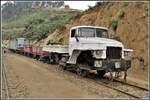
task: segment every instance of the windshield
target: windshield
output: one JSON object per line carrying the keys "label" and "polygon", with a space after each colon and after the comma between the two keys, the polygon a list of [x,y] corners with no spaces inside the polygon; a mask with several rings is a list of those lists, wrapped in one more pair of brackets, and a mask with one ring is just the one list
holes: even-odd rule
{"label": "windshield", "polygon": [[93,28],[85,27],[83,28],[79,28],[78,31],[78,36],[81,37],[106,37],[107,33],[107,30],[102,29],[98,28]]}
{"label": "windshield", "polygon": [[98,29],[97,27],[96,32],[96,37],[107,37],[108,33],[107,35],[107,30],[102,29]]}

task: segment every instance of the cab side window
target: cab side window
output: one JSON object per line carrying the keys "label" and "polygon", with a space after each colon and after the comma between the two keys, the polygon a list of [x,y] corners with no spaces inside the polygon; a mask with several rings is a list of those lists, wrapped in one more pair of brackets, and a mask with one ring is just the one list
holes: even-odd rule
{"label": "cab side window", "polygon": [[76,30],[74,29],[72,30],[71,31],[71,38],[74,37],[75,37]]}

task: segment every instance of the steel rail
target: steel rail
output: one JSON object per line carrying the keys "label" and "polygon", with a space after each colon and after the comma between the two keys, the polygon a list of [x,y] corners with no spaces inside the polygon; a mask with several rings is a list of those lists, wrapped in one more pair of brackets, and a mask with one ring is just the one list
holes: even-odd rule
{"label": "steel rail", "polygon": [[100,85],[102,85],[109,88],[117,91],[132,97],[135,98],[139,98],[140,100],[141,97],[131,94],[122,90],[121,90],[109,85],[110,84],[105,84],[105,82],[97,81],[93,81],[96,83]]}
{"label": "steel rail", "polygon": [[[89,82],[93,82],[99,85],[102,85],[103,86],[111,89],[119,92],[134,98],[136,98],[140,99],[141,97],[128,93],[122,90],[116,88],[112,86],[111,87],[109,83],[108,85],[108,83],[103,81],[103,83],[101,80],[97,80],[85,77],[79,76],[79,78],[82,78]],[[65,72],[67,72],[68,74],[68,72],[73,75],[76,75],[74,73],[66,70]],[[107,81],[108,81],[108,80],[107,79]]]}
{"label": "steel rail", "polygon": [[[3,56],[2,63],[2,68],[1,66],[2,70],[2,76],[4,80],[4,84],[5,88],[6,98],[8,98],[9,100],[10,96],[10,95],[8,87],[8,82],[6,72],[4,61],[4,52],[2,52],[2,58]],[[3,50],[2,49],[2,51],[3,51]],[[2,83],[3,85],[3,82]]]}
{"label": "steel rail", "polygon": [[140,90],[150,91],[148,89],[143,87],[139,86],[126,82],[121,81],[116,79],[113,80],[116,82],[117,82],[127,85],[137,88],[142,89]]}

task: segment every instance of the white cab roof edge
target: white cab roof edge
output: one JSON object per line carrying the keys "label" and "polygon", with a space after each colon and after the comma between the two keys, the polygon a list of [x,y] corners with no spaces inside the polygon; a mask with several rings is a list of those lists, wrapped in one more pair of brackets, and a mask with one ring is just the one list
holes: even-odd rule
{"label": "white cab roof edge", "polygon": [[125,51],[133,52],[133,49],[122,49]]}
{"label": "white cab roof edge", "polygon": [[91,28],[89,27],[94,28],[98,28],[106,30],[108,30],[108,28],[106,27],[94,26],[82,25],[80,26],[75,26],[71,28],[71,30],[74,29],[85,27],[88,27]]}

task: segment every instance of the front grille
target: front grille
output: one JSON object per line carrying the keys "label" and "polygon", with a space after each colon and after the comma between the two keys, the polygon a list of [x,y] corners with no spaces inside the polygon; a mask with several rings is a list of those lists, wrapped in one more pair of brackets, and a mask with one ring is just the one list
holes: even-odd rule
{"label": "front grille", "polygon": [[120,59],[121,58],[121,54],[122,48],[120,47],[107,47],[106,54],[107,58],[110,59]]}

